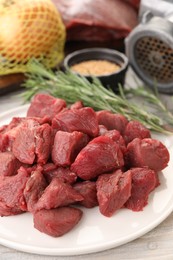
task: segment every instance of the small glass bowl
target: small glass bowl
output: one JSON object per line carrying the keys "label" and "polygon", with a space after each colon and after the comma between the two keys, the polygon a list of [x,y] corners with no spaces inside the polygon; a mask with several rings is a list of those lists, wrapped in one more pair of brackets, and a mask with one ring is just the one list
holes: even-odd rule
{"label": "small glass bowl", "polygon": [[[67,55],[64,60],[63,64],[64,68],[70,70],[74,73],[85,77],[90,81],[92,81],[92,76],[96,77],[100,80],[104,87],[108,87],[112,89],[113,91],[117,93],[119,84],[124,85],[125,77],[126,72],[128,67],[128,58],[122,53],[113,49],[103,48],[87,48],[89,49],[84,49],[73,52]],[[72,71],[72,66],[80,63],[85,61],[89,61],[92,60],[103,60],[111,62],[119,66],[119,69],[112,73],[111,73],[104,75],[97,75],[99,76],[91,75],[86,75],[78,73],[73,70]]]}

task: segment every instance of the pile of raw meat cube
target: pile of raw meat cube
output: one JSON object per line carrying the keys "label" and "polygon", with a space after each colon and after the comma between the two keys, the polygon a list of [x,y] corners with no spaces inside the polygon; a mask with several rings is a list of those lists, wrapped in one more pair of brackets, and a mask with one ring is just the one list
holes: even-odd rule
{"label": "pile of raw meat cube", "polygon": [[106,217],[110,217],[123,207],[136,211],[141,211],[147,205],[149,195],[159,184],[159,172],[165,168],[169,161],[169,153],[165,145],[158,140],[153,139],[149,130],[137,121],[129,121],[122,115],[103,110],[95,112],[91,107],[84,107],[80,100],[69,107],[64,100],[56,98],[46,94],[36,94],[28,109],[26,117],[14,117],[8,125],[3,125],[0,130],[0,216],[7,216],[29,212],[33,214],[34,227],[40,231],[55,237],[61,236],[69,231],[78,223],[82,216],[82,207],[90,208],[98,206],[101,213]]}

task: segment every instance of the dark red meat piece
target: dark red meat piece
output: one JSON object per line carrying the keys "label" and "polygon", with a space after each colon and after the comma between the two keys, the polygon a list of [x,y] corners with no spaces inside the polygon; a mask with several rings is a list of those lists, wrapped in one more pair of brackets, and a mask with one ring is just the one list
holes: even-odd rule
{"label": "dark red meat piece", "polygon": [[44,166],[43,164],[43,169],[44,173],[55,170],[57,167],[54,163],[50,162],[46,163]]}
{"label": "dark red meat piece", "polygon": [[57,8],[61,14],[67,30],[67,40],[88,41],[114,41],[117,39],[126,37],[131,30],[138,24],[137,17],[136,4],[135,8],[127,2],[120,0],[91,0],[87,1],[83,0],[67,0],[69,1],[61,0],[53,0]]}
{"label": "dark red meat piece", "polygon": [[35,210],[46,209],[50,209],[59,207],[64,206],[66,206],[79,201],[82,201],[83,199],[82,195],[79,193],[74,189],[73,189],[71,185],[63,182],[58,178],[53,178],[53,180],[51,182],[44,191],[42,195],[38,201],[36,205]]}
{"label": "dark red meat piece", "polygon": [[38,163],[46,163],[49,157],[52,139],[51,132],[51,126],[48,124],[44,124],[40,126],[40,125],[33,127],[23,126],[23,125],[19,127],[15,135],[15,138],[12,145],[12,151],[16,158],[20,161],[24,163],[31,164],[33,164],[35,160],[36,159]]}
{"label": "dark red meat piece", "polygon": [[170,156],[169,157],[169,152],[165,145],[158,140],[149,138],[142,139],[136,138],[131,142],[129,143],[127,147],[127,151],[125,157],[125,163],[129,168],[134,167],[142,167],[147,166],[157,172],[163,170],[168,164]]}
{"label": "dark red meat piece", "polygon": [[15,175],[22,164],[13,154],[12,152],[7,152],[9,151],[1,153],[0,154],[0,176],[8,176]]}
{"label": "dark red meat piece", "polygon": [[7,135],[5,134],[4,134],[7,128],[7,125],[3,125],[5,126],[1,126],[0,129],[0,152],[3,152],[7,151],[8,146],[9,142],[9,139]]}
{"label": "dark red meat piece", "polygon": [[[2,132],[4,133],[9,131],[15,128],[20,126],[21,125],[27,125],[31,128],[32,126],[45,124],[46,123],[50,123],[50,120],[48,116],[44,116],[43,118],[37,117],[13,117],[10,123],[9,124],[4,126],[4,130]],[[3,130],[3,127],[2,128]]]}
{"label": "dark red meat piece", "polygon": [[24,163],[23,168],[27,173],[29,177],[30,176],[32,172],[36,170],[38,166],[39,167],[40,166],[36,164],[30,165],[25,164]]}
{"label": "dark red meat piece", "polygon": [[82,195],[83,199],[83,200],[78,203],[87,208],[91,208],[96,206],[98,205],[97,194],[96,187],[96,183],[93,181],[84,181],[82,182],[74,183],[73,188]]}
{"label": "dark red meat piece", "polygon": [[85,108],[77,109],[71,109],[63,111],[56,116],[52,121],[52,125],[54,129],[70,132],[77,131],[82,132],[89,135],[89,136],[94,137],[98,135],[99,131],[99,129],[95,111],[92,108],[88,107],[83,107]]}
{"label": "dark red meat piece", "polygon": [[43,209],[34,213],[33,218],[34,223],[34,227],[40,231],[46,234],[54,237],[58,237],[63,235],[68,232],[77,225],[77,224],[80,220],[82,216],[82,211],[79,209],[74,208],[70,207],[61,207],[63,208],[53,209],[49,210]]}
{"label": "dark red meat piece", "polygon": [[28,179],[28,175],[26,171],[21,167],[16,175],[12,176],[0,176],[0,216],[6,216],[19,214],[23,212],[23,208],[26,208],[26,205],[25,200],[23,195],[23,191],[25,187],[26,183]]}
{"label": "dark red meat piece", "polygon": [[100,212],[104,215],[108,217],[111,217],[118,209],[122,208],[125,203],[129,198],[131,194],[131,172],[122,173],[121,170],[118,170],[113,173],[109,174],[104,174],[99,176],[96,182],[97,191],[97,195],[99,206]]}
{"label": "dark red meat piece", "polygon": [[15,138],[17,133],[21,126],[24,126],[30,129],[34,128],[38,126],[46,123],[50,123],[50,121],[46,115],[44,118],[32,117],[14,117],[8,125],[3,125],[5,126],[0,127],[0,151],[5,152],[3,151],[11,150],[12,144]]}
{"label": "dark red meat piece", "polygon": [[85,106],[83,105],[82,101],[77,101],[71,105],[70,108],[71,109],[79,109]]}
{"label": "dark red meat piece", "polygon": [[21,126],[18,130],[15,137],[12,148],[12,151],[15,157],[20,161],[24,163],[30,164],[34,164],[33,163],[35,159],[35,133],[34,129],[35,128],[31,129],[27,127]]}
{"label": "dark red meat piece", "polygon": [[121,168],[124,164],[123,154],[122,153],[120,148],[110,137],[106,136],[100,136],[95,138],[86,145],[81,151],[76,158],[74,162],[71,166],[71,170],[75,172],[79,177],[85,180],[89,180],[94,178],[103,173],[110,171],[114,169]]}
{"label": "dark red meat piece", "polygon": [[54,141],[52,152],[52,161],[53,161],[55,165],[62,166],[70,166],[74,161],[77,155],[84,146],[88,143],[89,139],[89,137],[85,134],[84,133],[75,131],[71,133],[61,131],[57,131]]}
{"label": "dark red meat piece", "polygon": [[16,135],[20,127],[26,127],[30,129],[40,125],[36,118],[31,119],[31,118],[28,119],[24,118],[14,117],[9,124],[2,127],[1,126],[0,133],[0,150],[3,151],[10,151],[12,150],[12,146],[14,139],[15,141]]}
{"label": "dark red meat piece", "polygon": [[33,171],[32,171],[31,175],[28,180],[25,187],[24,192],[23,191],[24,196],[27,206],[27,211],[32,212],[34,211],[35,207],[35,206],[37,202],[41,196],[43,192],[47,186],[48,185],[42,172],[43,171],[42,167],[38,167]]}
{"label": "dark red meat piece", "polygon": [[46,115],[44,118],[32,117],[14,117],[8,125],[3,125],[5,126],[0,127],[0,151],[5,152],[3,151],[11,150],[12,144],[15,138],[17,132],[20,127],[21,126],[25,126],[29,128],[35,127],[46,123],[50,123],[50,121],[48,117]]}
{"label": "dark red meat piece", "polygon": [[51,119],[56,115],[64,108],[66,107],[66,102],[62,99],[56,98],[47,94],[36,94],[33,99],[29,108],[27,112],[27,117],[42,117],[47,116]]}
{"label": "dark red meat piece", "polygon": [[51,126],[46,122],[48,121],[46,117],[42,118],[38,118],[34,117],[35,118],[13,118],[8,126],[4,126],[0,134],[0,146],[1,144],[0,150],[7,151],[12,151],[16,158],[23,163],[32,164],[37,158],[37,162],[42,163],[46,162],[50,154],[50,148],[52,141],[52,131]]}
{"label": "dark red meat piece", "polygon": [[46,163],[49,158],[51,152],[52,138],[52,129],[49,124],[44,124],[38,127],[37,128],[35,134],[35,152],[37,163],[44,164]]}
{"label": "dark red meat piece", "polygon": [[134,211],[141,211],[148,203],[148,197],[151,191],[155,188],[157,183],[156,174],[154,171],[148,168],[134,168],[128,171],[131,172],[132,176],[132,184],[131,195],[127,202],[125,203],[125,207]]}
{"label": "dark red meat piece", "polygon": [[[66,182],[70,184],[71,184],[75,183],[77,179],[77,175],[68,168],[66,167],[58,167],[53,164],[47,164],[49,165],[45,165],[46,167],[43,166],[43,173],[48,183],[50,183],[51,182],[53,178],[59,178],[62,182]],[[50,166],[52,165],[52,167]]]}
{"label": "dark red meat piece", "polygon": [[105,134],[103,135],[108,136],[114,141],[118,144],[123,154],[125,154],[127,148],[126,147],[125,141],[124,140],[119,131],[115,130],[110,130],[106,132],[105,133]]}
{"label": "dark red meat piece", "polygon": [[114,114],[106,110],[103,110],[96,112],[98,121],[99,124],[103,125],[109,130],[118,130],[122,135],[123,133],[128,122],[128,121],[123,115],[119,114]]}
{"label": "dark red meat piece", "polygon": [[126,0],[124,1],[130,4],[137,9],[138,9],[140,4],[140,0]]}
{"label": "dark red meat piece", "polygon": [[142,139],[147,138],[151,138],[151,135],[149,130],[143,125],[140,122],[136,121],[130,121],[127,125],[124,132],[123,136],[126,143],[127,144],[133,140],[133,139],[138,138]]}

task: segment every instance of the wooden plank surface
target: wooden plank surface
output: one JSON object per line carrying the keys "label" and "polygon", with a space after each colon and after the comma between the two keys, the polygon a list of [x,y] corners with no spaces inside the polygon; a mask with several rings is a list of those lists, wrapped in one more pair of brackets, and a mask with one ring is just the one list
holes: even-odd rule
{"label": "wooden plank surface", "polygon": [[18,90],[20,88],[19,85],[24,79],[24,75],[21,73],[17,74],[15,74],[0,76],[0,95],[7,94],[5,93],[10,93],[10,92]]}

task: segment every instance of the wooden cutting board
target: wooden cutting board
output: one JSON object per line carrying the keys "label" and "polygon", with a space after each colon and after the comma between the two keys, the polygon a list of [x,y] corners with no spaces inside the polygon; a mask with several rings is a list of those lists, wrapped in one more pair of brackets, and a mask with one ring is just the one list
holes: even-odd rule
{"label": "wooden cutting board", "polygon": [[22,83],[24,79],[24,75],[21,73],[17,74],[15,74],[0,76],[0,95],[6,94],[6,93],[17,90],[18,88],[19,90],[21,86],[21,82]]}

